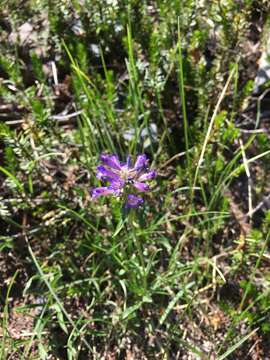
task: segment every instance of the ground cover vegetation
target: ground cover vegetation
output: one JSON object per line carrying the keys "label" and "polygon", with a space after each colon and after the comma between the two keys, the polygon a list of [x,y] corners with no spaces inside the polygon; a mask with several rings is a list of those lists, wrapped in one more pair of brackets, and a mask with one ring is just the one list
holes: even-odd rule
{"label": "ground cover vegetation", "polygon": [[[103,0],[37,1],[2,0],[0,23],[0,280],[0,359],[265,359],[269,357],[270,310],[269,187],[269,140],[268,81],[253,93],[259,60],[269,36],[269,2],[246,0],[156,0]],[[134,164],[138,155],[146,154],[150,168],[141,173],[138,163],[133,177],[126,179],[133,187],[133,193],[149,185],[149,190],[143,194],[144,202],[136,200],[137,209],[123,207],[115,189],[112,196],[101,197],[96,189],[105,185],[96,175],[101,155],[116,154],[123,163],[129,154]],[[150,181],[143,185],[134,184],[141,176]]]}

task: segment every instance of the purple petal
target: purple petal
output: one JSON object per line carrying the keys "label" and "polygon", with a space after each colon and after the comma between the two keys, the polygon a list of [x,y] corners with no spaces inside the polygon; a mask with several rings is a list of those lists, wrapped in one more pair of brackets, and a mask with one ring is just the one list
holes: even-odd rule
{"label": "purple petal", "polygon": [[119,191],[120,193],[120,191],[125,185],[125,181],[119,178],[118,180],[112,180],[110,185],[109,188],[116,190],[114,191]]}
{"label": "purple petal", "polygon": [[136,208],[142,204],[143,203],[143,199],[142,198],[132,194],[129,194],[128,197],[126,204],[126,207],[129,208]]}
{"label": "purple petal", "polygon": [[103,154],[100,156],[100,160],[106,165],[114,169],[121,170],[121,165],[119,159],[117,155],[111,155]]}
{"label": "purple petal", "polygon": [[101,165],[97,167],[97,175],[96,173],[97,178],[101,179],[105,179],[109,181],[118,181],[120,178],[120,176],[112,171]]}
{"label": "purple petal", "polygon": [[141,182],[134,182],[133,185],[136,189],[142,192],[144,192],[149,190],[149,185],[146,184]]}
{"label": "purple petal", "polygon": [[130,169],[132,166],[132,160],[130,155],[128,155],[127,158],[126,164],[128,169]]}
{"label": "purple petal", "polygon": [[136,160],[134,167],[135,170],[139,170],[143,168],[144,167],[146,167],[148,160],[146,156],[147,155],[142,154],[144,155],[139,155]]}
{"label": "purple petal", "polygon": [[116,190],[110,187],[100,187],[93,189],[92,194],[92,198],[94,199],[98,197],[103,196],[114,194],[117,195],[117,194]]}
{"label": "purple petal", "polygon": [[150,171],[139,176],[138,180],[144,182],[142,181],[151,180],[157,176],[157,172],[154,170],[152,171]]}

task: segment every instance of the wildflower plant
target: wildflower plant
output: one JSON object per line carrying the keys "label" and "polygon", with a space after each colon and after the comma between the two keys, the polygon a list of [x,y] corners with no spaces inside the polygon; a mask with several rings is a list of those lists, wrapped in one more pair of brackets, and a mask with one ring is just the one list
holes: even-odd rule
{"label": "wildflower plant", "polygon": [[106,182],[106,186],[94,188],[92,192],[92,198],[95,199],[104,196],[111,195],[120,199],[122,204],[122,216],[118,224],[112,237],[112,241],[114,241],[116,235],[121,231],[123,227],[127,230],[125,231],[130,234],[129,238],[131,241],[128,245],[130,259],[134,256],[136,257],[132,260],[137,263],[136,268],[140,269],[139,274],[144,291],[144,294],[147,290],[147,276],[146,265],[140,238],[135,229],[138,225],[136,220],[137,216],[135,209],[142,205],[144,201],[142,197],[136,194],[139,192],[146,192],[150,190],[150,186],[145,182],[152,180],[157,176],[157,171],[149,169],[149,160],[145,154],[138,155],[133,165],[130,155],[127,157],[125,162],[120,162],[118,155],[101,154],[100,158],[102,165],[97,166],[97,172],[96,177],[102,181]]}
{"label": "wildflower plant", "polygon": [[102,181],[107,182],[107,186],[98,187],[93,189],[92,194],[93,199],[103,196],[111,195],[122,199],[126,208],[138,208],[143,202],[143,198],[135,194],[131,193],[131,191],[135,190],[139,192],[146,192],[150,190],[150,186],[145,182],[154,179],[157,175],[156,170],[149,170],[149,161],[146,154],[138,155],[133,166],[132,161],[131,156],[127,156],[126,162],[121,163],[117,155],[102,154],[100,157],[102,164],[97,167],[97,172],[96,177]]}

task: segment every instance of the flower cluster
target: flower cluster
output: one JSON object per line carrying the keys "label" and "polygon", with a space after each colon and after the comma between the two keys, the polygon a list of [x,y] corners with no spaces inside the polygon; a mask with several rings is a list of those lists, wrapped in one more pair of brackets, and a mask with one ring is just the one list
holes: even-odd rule
{"label": "flower cluster", "polygon": [[107,195],[120,196],[126,199],[126,207],[135,208],[143,203],[143,199],[139,196],[129,193],[131,187],[133,187],[140,192],[145,192],[149,190],[149,185],[144,182],[156,178],[157,172],[148,168],[148,160],[145,154],[138,156],[133,167],[131,159],[129,155],[125,163],[121,163],[117,155],[101,154],[100,159],[103,164],[97,167],[97,178],[102,180],[108,182],[108,186],[100,187],[93,189],[92,196],[94,198]]}

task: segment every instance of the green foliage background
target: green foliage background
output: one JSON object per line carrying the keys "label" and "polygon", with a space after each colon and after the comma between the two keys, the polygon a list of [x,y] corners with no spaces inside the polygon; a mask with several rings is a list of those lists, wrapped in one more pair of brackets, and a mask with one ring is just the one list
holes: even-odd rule
{"label": "green foliage background", "polygon": [[[269,193],[269,130],[263,119],[257,97],[252,92],[258,61],[268,29],[269,6],[267,1],[206,1],[186,0],[152,1],[125,0],[23,1],[2,1],[0,25],[0,217],[1,311],[2,328],[1,359],[146,359],[194,359],[240,359],[266,355],[269,348],[269,213],[266,200]],[[118,199],[108,198],[94,202],[89,193],[99,183],[95,176],[95,169],[101,152],[116,153],[124,160],[127,154],[147,153],[159,175],[143,206],[123,224]]]}

